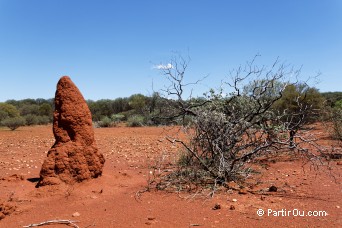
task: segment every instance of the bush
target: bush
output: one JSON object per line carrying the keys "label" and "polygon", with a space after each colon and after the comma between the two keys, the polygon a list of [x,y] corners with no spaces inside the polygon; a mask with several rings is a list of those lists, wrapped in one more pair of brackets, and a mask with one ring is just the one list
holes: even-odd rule
{"label": "bush", "polygon": [[48,124],[52,122],[50,118],[51,117],[45,116],[37,116],[38,121],[37,124],[40,125],[44,125]]}
{"label": "bush", "polygon": [[7,119],[9,116],[7,112],[3,110],[0,109],[0,122],[3,120]]}
{"label": "bush", "polygon": [[28,115],[27,115],[24,117],[26,122],[26,125],[30,126],[33,125],[37,125],[38,123],[38,117],[36,115],[30,114]]}
{"label": "bush", "polygon": [[342,109],[337,108],[333,108],[329,113],[329,120],[330,120],[332,124],[330,129],[330,134],[332,138],[338,140],[342,141]]}
{"label": "bush", "polygon": [[98,123],[98,127],[104,128],[105,127],[111,127],[115,125],[113,121],[108,117],[107,116],[103,117],[100,121],[98,121],[97,125]]}
{"label": "bush", "polygon": [[139,115],[133,115],[129,117],[128,116],[127,125],[127,126],[132,127],[139,127],[144,126],[144,120],[145,118],[143,116]]}
{"label": "bush", "polygon": [[231,72],[231,81],[221,83],[230,86],[230,94],[223,87],[217,91],[211,89],[203,99],[186,99],[184,95],[185,87],[193,83],[184,83],[184,74],[188,63],[181,58],[180,62],[172,64],[175,68],[166,69],[162,72],[169,81],[164,96],[177,102],[174,103],[168,102],[169,112],[161,113],[160,119],[182,122],[186,140],[181,136],[167,136],[168,140],[173,143],[179,143],[186,152],[181,154],[177,165],[173,171],[160,175],[156,185],[157,189],[165,188],[182,190],[193,184],[199,186],[211,185],[214,190],[217,184],[223,184],[231,181],[244,182],[254,171],[251,165],[257,165],[260,158],[276,155],[291,150],[291,154],[301,155],[309,161],[313,162],[319,159],[319,155],[322,151],[313,138],[309,138],[300,130],[315,117],[321,107],[323,100],[317,90],[297,82],[292,83],[287,81],[286,76],[300,73],[277,61],[269,68],[255,66],[253,61]]}
{"label": "bush", "polygon": [[312,123],[318,120],[321,115],[320,109],[321,111],[324,106],[324,99],[317,89],[309,86],[305,84],[298,83],[297,85],[293,84],[287,85],[283,92],[282,97],[278,100],[272,105],[272,109],[277,112],[281,115],[284,113],[286,114],[282,116],[283,121],[291,118],[294,126],[293,125],[294,129],[298,122],[302,121],[306,123]]}
{"label": "bush", "polygon": [[335,102],[335,106],[333,106],[337,109],[338,109],[342,110],[342,100],[339,100]]}
{"label": "bush", "polygon": [[125,115],[121,114],[113,114],[111,117],[112,121],[114,121],[116,123],[123,121],[125,119]]}
{"label": "bush", "polygon": [[127,121],[129,117],[130,117],[135,114],[135,111],[133,110],[128,110],[130,111],[126,111],[118,113],[119,115],[123,115],[124,117],[120,120],[124,121]]}
{"label": "bush", "polygon": [[2,125],[3,125],[11,129],[12,131],[15,130],[21,126],[24,126],[25,124],[25,119],[22,117],[12,117],[14,118],[9,118],[2,121]]}
{"label": "bush", "polygon": [[8,117],[12,118],[20,116],[20,114],[16,107],[15,106],[11,104],[5,103],[0,102],[0,121],[3,120]]}

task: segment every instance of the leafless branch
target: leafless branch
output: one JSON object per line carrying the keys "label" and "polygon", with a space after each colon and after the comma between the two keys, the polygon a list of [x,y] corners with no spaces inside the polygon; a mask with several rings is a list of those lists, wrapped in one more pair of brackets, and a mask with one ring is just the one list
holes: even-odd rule
{"label": "leafless branch", "polygon": [[26,226],[23,226],[24,228],[35,227],[47,225],[54,224],[62,224],[71,225],[76,228],[79,228],[79,226],[78,226],[74,223],[78,221],[66,220],[50,220],[48,221],[47,221],[35,224],[31,224]]}

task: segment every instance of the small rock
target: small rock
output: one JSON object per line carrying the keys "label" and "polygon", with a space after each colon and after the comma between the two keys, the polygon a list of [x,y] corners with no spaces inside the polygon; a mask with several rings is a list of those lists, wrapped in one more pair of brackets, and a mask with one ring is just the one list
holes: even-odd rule
{"label": "small rock", "polygon": [[232,202],[237,202],[237,199],[232,199]]}
{"label": "small rock", "polygon": [[265,196],[261,196],[260,198],[263,202],[266,198]]}
{"label": "small rock", "polygon": [[221,209],[221,205],[217,203],[216,203],[214,207],[213,206],[212,210],[216,210]]}
{"label": "small rock", "polygon": [[337,206],[335,207],[339,209],[340,207],[341,206]]}
{"label": "small rock", "polygon": [[340,162],[337,162],[337,165],[342,165],[342,161],[338,161]]}
{"label": "small rock", "polygon": [[272,185],[273,186],[269,187],[269,192],[277,192],[277,190],[278,190],[276,186]]}
{"label": "small rock", "polygon": [[248,193],[246,189],[244,188],[242,189],[240,189],[238,193],[241,194],[247,194]]}
{"label": "small rock", "polygon": [[79,217],[80,215],[80,213],[78,212],[76,212],[72,214],[72,217]]}
{"label": "small rock", "polygon": [[155,217],[149,216],[148,219],[149,220],[151,221],[157,219]]}
{"label": "small rock", "polygon": [[234,205],[230,205],[230,210],[235,210],[235,206]]}

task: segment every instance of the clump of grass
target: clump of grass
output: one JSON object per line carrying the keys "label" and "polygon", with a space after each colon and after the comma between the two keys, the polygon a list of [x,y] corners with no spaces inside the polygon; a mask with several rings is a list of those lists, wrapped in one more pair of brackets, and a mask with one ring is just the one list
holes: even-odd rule
{"label": "clump of grass", "polygon": [[106,116],[102,118],[97,124],[100,128],[112,127],[116,124],[108,117]]}
{"label": "clump of grass", "polygon": [[134,116],[130,116],[127,121],[127,126],[132,127],[140,127],[144,126],[145,120],[145,118],[143,116],[139,115],[132,115]]}

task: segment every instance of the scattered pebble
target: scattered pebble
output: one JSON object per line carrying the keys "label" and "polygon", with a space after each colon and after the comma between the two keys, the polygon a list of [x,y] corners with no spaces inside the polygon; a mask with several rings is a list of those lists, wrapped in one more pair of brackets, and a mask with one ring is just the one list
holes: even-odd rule
{"label": "scattered pebble", "polygon": [[269,192],[277,192],[278,188],[276,186],[272,185],[273,186],[269,187]]}
{"label": "scattered pebble", "polygon": [[214,207],[213,206],[212,210],[216,210],[221,209],[221,205],[217,203],[216,203]]}
{"label": "scattered pebble", "polygon": [[76,212],[72,214],[72,217],[79,217],[80,215],[80,213],[78,212]]}

